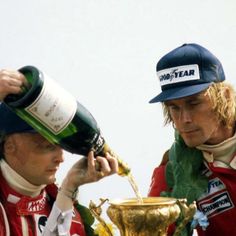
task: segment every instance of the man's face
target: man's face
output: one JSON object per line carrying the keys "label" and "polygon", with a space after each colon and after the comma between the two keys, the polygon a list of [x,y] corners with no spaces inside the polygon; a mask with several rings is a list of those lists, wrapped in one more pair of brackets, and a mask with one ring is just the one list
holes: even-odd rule
{"label": "man's face", "polygon": [[221,142],[226,139],[231,131],[220,123],[212,109],[212,105],[209,97],[203,92],[191,96],[165,102],[167,108],[176,128],[184,140],[186,144],[190,147],[195,147],[202,144],[217,144]]}
{"label": "man's face", "polygon": [[7,136],[4,148],[5,158],[8,163],[15,171],[32,184],[37,185],[49,184],[55,182],[55,174],[59,167],[60,163],[64,161],[62,149],[58,145],[54,145],[50,143],[43,137],[39,134],[35,133],[18,133]]}

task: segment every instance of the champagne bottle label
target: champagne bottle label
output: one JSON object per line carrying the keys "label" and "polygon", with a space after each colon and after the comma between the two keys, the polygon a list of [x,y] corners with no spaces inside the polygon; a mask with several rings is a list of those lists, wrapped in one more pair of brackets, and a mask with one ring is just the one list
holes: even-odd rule
{"label": "champagne bottle label", "polygon": [[57,85],[54,81],[47,76],[48,75],[43,74],[44,78],[44,82],[42,90],[39,95],[32,104],[25,108],[25,111],[31,114],[34,118],[38,120],[47,127],[50,131],[56,135],[63,131],[69,124],[73,118],[77,109],[77,105],[76,101],[71,94],[70,94],[65,90],[61,87]]}

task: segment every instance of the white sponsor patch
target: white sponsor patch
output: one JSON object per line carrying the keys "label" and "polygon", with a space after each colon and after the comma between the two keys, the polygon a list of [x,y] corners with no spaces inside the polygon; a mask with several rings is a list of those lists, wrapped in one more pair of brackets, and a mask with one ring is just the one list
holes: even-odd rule
{"label": "white sponsor patch", "polygon": [[205,197],[213,194],[217,192],[221,192],[219,191],[226,189],[225,185],[224,184],[220,179],[216,177],[216,178],[213,179],[208,182],[208,188],[206,193],[202,194],[202,195],[198,200],[205,198]]}
{"label": "white sponsor patch", "polygon": [[200,209],[204,214],[208,216],[208,218],[213,217],[211,216],[217,215],[225,211],[232,209],[234,206],[227,192],[223,192],[210,198],[206,199],[203,201],[199,201],[198,204]]}
{"label": "white sponsor patch", "polygon": [[157,72],[157,75],[159,79],[160,83],[161,86],[171,84],[183,82],[185,81],[198,80],[200,79],[199,70],[199,68],[197,64],[192,64],[194,65],[189,65],[174,67],[162,70]]}

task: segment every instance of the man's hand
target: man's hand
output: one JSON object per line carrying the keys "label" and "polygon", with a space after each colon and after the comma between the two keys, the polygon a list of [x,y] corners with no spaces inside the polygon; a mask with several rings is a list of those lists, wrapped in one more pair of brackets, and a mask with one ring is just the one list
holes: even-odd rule
{"label": "man's hand", "polygon": [[21,88],[22,86],[27,84],[27,82],[24,76],[24,75],[17,71],[3,69],[1,70],[0,71],[0,101],[3,101],[6,96],[10,94],[17,94],[21,92]]}
{"label": "man's hand", "polygon": [[80,186],[87,183],[95,182],[103,178],[103,177],[111,175],[118,172],[118,163],[117,159],[108,154],[107,152],[106,157],[97,156],[95,159],[93,151],[90,151],[87,157],[82,158],[82,159],[75,163],[69,171],[67,175],[62,184],[61,188],[65,189],[68,191],[72,191],[72,192]]}

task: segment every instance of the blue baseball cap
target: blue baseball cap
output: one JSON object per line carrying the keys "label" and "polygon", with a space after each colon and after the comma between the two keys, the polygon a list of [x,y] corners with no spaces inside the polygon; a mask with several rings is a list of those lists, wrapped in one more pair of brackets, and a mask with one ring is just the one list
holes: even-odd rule
{"label": "blue baseball cap", "polygon": [[0,134],[5,135],[16,133],[29,132],[36,132],[31,126],[22,119],[14,112],[4,103],[0,103]]}
{"label": "blue baseball cap", "polygon": [[202,91],[206,89],[213,83],[221,82],[225,80],[225,76],[223,68],[221,62],[209,51],[205,48],[197,44],[183,44],[183,45],[171,51],[162,57],[158,62],[156,68],[157,74],[161,87],[162,92],[148,102],[151,103],[161,102],[193,95]]}

